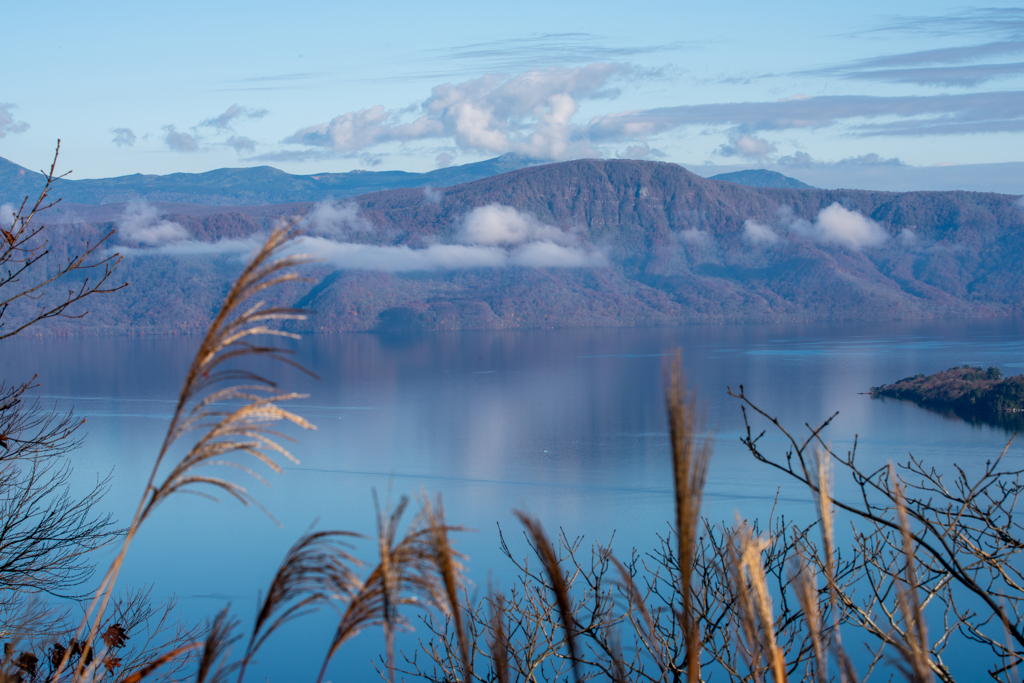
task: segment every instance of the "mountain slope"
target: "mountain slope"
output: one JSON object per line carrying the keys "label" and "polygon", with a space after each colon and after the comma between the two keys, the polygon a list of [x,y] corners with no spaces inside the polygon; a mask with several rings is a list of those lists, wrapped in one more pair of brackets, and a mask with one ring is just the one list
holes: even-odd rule
{"label": "mountain slope", "polygon": [[[361,228],[317,244],[315,251],[326,260],[312,270],[314,285],[290,290],[282,301],[318,311],[305,327],[325,331],[392,329],[484,329],[828,320],[873,320],[1014,315],[1024,313],[1024,211],[1015,196],[964,192],[883,192],[757,188],[702,178],[672,164],[621,160],[583,160],[527,168],[426,194],[422,189],[390,189],[355,198]],[[132,332],[193,332],[201,330],[242,261],[237,251],[211,257],[174,245],[178,255],[139,247],[126,257],[121,274],[133,283],[128,290],[94,302],[90,318],[51,325],[50,331]],[[527,267],[510,259],[500,267],[449,267],[403,271],[386,260],[424,254],[433,244],[467,250],[466,221],[473,211],[497,203],[524,220],[557,228],[566,242],[604,254],[607,264],[594,267]],[[199,243],[244,239],[264,231],[278,216],[300,213],[311,204],[177,213],[165,207],[166,218],[180,223]],[[848,227],[874,231],[874,242],[857,247],[828,241]],[[109,223],[67,225],[62,240],[74,243],[113,225]],[[375,270],[359,270],[350,253],[368,247],[375,247]]]}
{"label": "mountain slope", "polygon": [[759,187],[801,189],[814,189],[812,186],[778,172],[762,169],[752,169],[714,175],[708,179],[726,181],[748,186]]}

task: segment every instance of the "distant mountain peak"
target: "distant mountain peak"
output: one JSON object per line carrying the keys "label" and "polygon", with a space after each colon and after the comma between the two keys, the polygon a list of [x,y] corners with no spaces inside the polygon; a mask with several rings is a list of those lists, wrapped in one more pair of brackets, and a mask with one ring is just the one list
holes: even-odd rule
{"label": "distant mountain peak", "polygon": [[[142,199],[151,202],[176,203],[215,206],[240,206],[336,200],[382,190],[421,187],[447,187],[485,178],[546,162],[514,154],[506,154],[491,159],[419,173],[400,171],[372,171],[361,169],[343,173],[317,173],[309,175],[294,175],[270,166],[222,168],[199,173],[134,174],[111,178],[74,180],[62,179],[56,182],[53,194],[69,203],[98,205]],[[0,203],[17,204],[29,195],[39,194],[45,177],[0,157]]]}
{"label": "distant mountain peak", "polygon": [[815,189],[812,186],[778,172],[765,169],[751,169],[721,174],[709,177],[710,180],[725,181],[753,187],[778,188],[793,189]]}

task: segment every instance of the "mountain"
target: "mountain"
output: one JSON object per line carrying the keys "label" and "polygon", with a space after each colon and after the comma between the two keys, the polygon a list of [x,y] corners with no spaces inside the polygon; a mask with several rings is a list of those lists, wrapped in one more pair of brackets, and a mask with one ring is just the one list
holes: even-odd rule
{"label": "mountain", "polygon": [[[214,206],[234,206],[317,201],[349,197],[385,189],[432,186],[442,187],[468,182],[532,165],[539,162],[514,154],[507,154],[490,160],[435,170],[427,173],[356,171],[345,173],[323,173],[308,175],[293,175],[268,166],[220,169],[198,174],[180,173],[165,175],[133,175],[102,179],[74,180],[67,178],[56,181],[53,194],[69,203],[97,205],[143,199],[150,202],[179,203]],[[0,203],[18,204],[28,195],[38,194],[45,182],[44,176],[0,157]]]}
{"label": "mountain", "polygon": [[[429,193],[419,189],[394,189],[364,195],[324,213],[337,219],[330,236],[307,247],[325,260],[308,271],[314,283],[290,288],[274,301],[317,311],[304,329],[324,331],[407,329],[480,329],[666,325],[688,323],[879,320],[1020,315],[1024,307],[1024,208],[1016,196],[969,192],[914,192],[757,188],[699,177],[674,164],[624,160],[581,160],[526,168]],[[88,318],[52,323],[45,333],[195,333],[205,327],[254,239],[280,217],[310,210],[312,203],[254,207],[161,207],[162,219],[178,223],[193,239],[153,249],[128,242],[118,276],[133,283],[127,290],[91,300]],[[64,254],[112,227],[119,207],[109,206],[107,217],[59,226],[52,237],[53,251]],[[535,235],[532,241],[506,251],[500,244],[516,231]],[[545,267],[556,260],[575,267]]]}
{"label": "mountain", "polygon": [[752,169],[714,175],[709,178],[713,180],[725,181],[753,187],[803,189],[813,189],[813,187],[798,180],[777,172],[764,169]]}

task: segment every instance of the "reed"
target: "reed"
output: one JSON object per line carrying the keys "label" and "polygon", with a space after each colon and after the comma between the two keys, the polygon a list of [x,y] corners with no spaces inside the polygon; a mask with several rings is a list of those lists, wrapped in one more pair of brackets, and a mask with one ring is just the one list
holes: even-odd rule
{"label": "reed", "polygon": [[[222,306],[206,334],[190,366],[174,412],[135,515],[124,535],[122,546],[100,584],[74,638],[90,647],[96,638],[106,610],[112,598],[118,576],[129,547],[145,520],[160,503],[182,489],[195,492],[196,485],[206,485],[224,492],[247,505],[256,501],[243,486],[222,477],[203,474],[200,468],[211,466],[231,466],[264,481],[251,467],[227,458],[232,455],[245,455],[277,472],[282,471],[272,453],[294,462],[298,461],[278,442],[285,437],[270,426],[282,420],[306,429],[315,428],[302,418],[279,407],[276,403],[301,397],[297,394],[276,391],[274,382],[232,364],[247,357],[269,358],[296,367],[290,350],[276,345],[255,343],[250,339],[256,336],[298,338],[274,326],[283,321],[304,319],[304,314],[296,309],[266,306],[255,298],[272,288],[301,279],[294,268],[310,261],[309,257],[285,253],[297,236],[292,225],[282,225],[274,230],[231,287]],[[158,474],[172,446],[184,436],[198,431],[197,441],[158,484]],[[90,665],[81,656],[74,672],[75,680],[94,675],[99,659]],[[69,647],[51,678],[58,681],[71,656]]]}
{"label": "reed", "polygon": [[239,621],[231,617],[229,607],[225,607],[217,615],[208,628],[196,676],[196,683],[225,683],[232,672],[239,664],[227,662],[230,655],[231,646],[241,638],[235,632],[239,625]]}
{"label": "reed", "polygon": [[505,609],[505,598],[500,592],[492,591],[489,597],[490,615],[490,623],[492,636],[487,644],[490,652],[495,680],[499,683],[510,683],[508,657],[509,647],[508,636],[505,629],[506,614]]}
{"label": "reed", "polygon": [[750,668],[754,680],[762,681],[765,670],[771,673],[775,683],[785,683],[788,679],[784,654],[777,643],[771,596],[770,596],[761,556],[770,543],[766,539],[755,536],[747,524],[738,520],[735,532],[729,538],[729,568],[737,597],[739,621],[743,638],[743,650],[747,654]]}
{"label": "reed", "polygon": [[703,421],[698,419],[696,397],[687,392],[683,378],[681,352],[673,358],[666,379],[666,398],[671,446],[675,500],[675,526],[678,548],[680,592],[682,605],[680,618],[687,649],[686,660],[687,678],[690,683],[700,681],[700,654],[701,644],[700,625],[694,615],[692,586],[695,548],[700,525],[703,493],[713,449],[713,441],[709,436],[698,437],[704,426]]}
{"label": "reed", "polygon": [[352,546],[346,539],[360,537],[355,533],[344,531],[323,531],[304,535],[291,547],[276,573],[261,604],[244,656],[239,666],[238,683],[243,680],[247,666],[268,637],[286,623],[328,602],[348,600],[360,590],[362,583],[355,571],[362,563],[349,552]]}
{"label": "reed", "polygon": [[472,647],[467,636],[463,613],[458,595],[464,589],[463,566],[460,561],[465,557],[453,550],[449,536],[449,530],[463,531],[462,527],[450,527],[445,523],[444,510],[441,496],[439,493],[433,505],[427,495],[423,495],[421,503],[422,511],[429,533],[434,563],[444,589],[447,611],[454,621],[462,663],[463,680],[469,682],[473,677],[473,666]]}
{"label": "reed", "polygon": [[904,622],[903,639],[894,642],[903,661],[902,671],[907,679],[913,683],[932,683],[933,679],[929,651],[926,621],[920,599],[913,538],[907,511],[904,491],[895,472],[894,468],[890,463],[890,478],[892,482],[901,534],[901,548],[903,555],[903,566],[902,581],[897,581],[897,603]]}
{"label": "reed", "polygon": [[408,622],[398,609],[403,606],[426,606],[444,609],[447,599],[442,579],[438,577],[433,532],[421,512],[408,526],[404,535],[399,539],[400,522],[409,501],[408,497],[402,496],[393,510],[389,511],[377,504],[377,514],[379,563],[371,572],[359,591],[352,596],[335,632],[319,674],[318,682],[322,682],[330,662],[341,646],[368,626],[381,625],[385,634],[387,679],[393,682],[395,673],[394,636],[396,630],[407,626]]}
{"label": "reed", "polygon": [[578,683],[581,679],[580,656],[576,641],[576,623],[572,601],[558,557],[540,522],[522,511],[515,510],[514,513],[524,527],[547,575],[552,594],[555,599],[565,638],[565,643],[572,666],[574,680]]}

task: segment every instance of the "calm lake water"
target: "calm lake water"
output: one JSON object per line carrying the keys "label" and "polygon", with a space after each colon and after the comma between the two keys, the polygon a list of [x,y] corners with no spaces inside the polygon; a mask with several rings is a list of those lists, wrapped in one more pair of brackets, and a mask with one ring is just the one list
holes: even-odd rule
{"label": "calm lake water", "polygon": [[[151,585],[156,596],[176,594],[184,617],[197,620],[211,616],[229,601],[247,625],[255,609],[257,591],[266,585],[290,544],[311,525],[374,533],[372,490],[384,498],[424,491],[443,494],[450,521],[476,529],[460,537],[459,548],[471,557],[470,575],[484,591],[489,577],[500,587],[511,582],[510,567],[498,551],[497,524],[504,529],[515,552],[527,553],[510,510],[518,507],[540,517],[550,529],[613,544],[620,551],[651,547],[672,513],[671,474],[662,384],[663,367],[672,348],[682,348],[685,370],[698,388],[716,436],[716,449],[706,493],[705,513],[715,521],[767,515],[777,495],[784,512],[798,517],[808,510],[808,496],[756,463],[738,442],[743,426],[739,403],[725,392],[744,384],[749,396],[795,431],[840,411],[827,437],[843,450],[859,435],[859,455],[868,464],[904,459],[910,450],[941,469],[955,462],[968,467],[998,454],[1009,436],[1003,429],[973,425],[900,402],[874,400],[860,393],[875,385],[964,364],[999,367],[1006,374],[1024,373],[1024,323],[1006,320],[791,326],[696,326],[683,328],[450,333],[408,336],[346,335],[307,338],[297,345],[300,360],[322,377],[318,382],[285,368],[274,372],[285,388],[311,394],[290,407],[317,425],[317,431],[298,433],[293,452],[302,462],[271,478],[272,488],[248,487],[282,524],[279,528],[258,510],[184,495],[171,499],[153,516],[133,547],[120,583],[124,588]],[[143,488],[197,340],[182,338],[25,340],[6,342],[0,357],[0,375],[13,382],[39,374],[41,400],[87,417],[87,439],[74,457],[76,478],[84,485],[112,471],[111,492],[103,503],[124,521],[130,518]],[[334,629],[327,615],[294,624],[263,651],[266,662],[249,679],[310,680]],[[331,671],[334,680],[371,680],[376,676],[366,663],[380,639],[366,632],[347,646]],[[781,440],[769,432],[766,447],[782,449]],[[371,559],[372,545],[361,546]]]}

